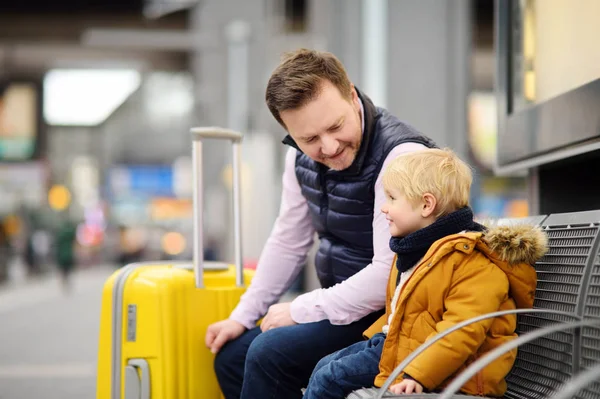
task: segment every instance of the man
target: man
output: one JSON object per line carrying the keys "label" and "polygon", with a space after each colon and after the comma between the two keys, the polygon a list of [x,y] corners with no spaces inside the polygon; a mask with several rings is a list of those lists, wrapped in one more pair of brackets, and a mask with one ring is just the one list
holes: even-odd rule
{"label": "man", "polygon": [[[329,53],[301,49],[288,55],[271,75],[266,91],[266,102],[273,116],[289,134],[283,142],[291,147],[286,156],[280,214],[262,253],[253,282],[229,318],[209,326],[205,343],[216,354],[215,371],[226,399],[302,398],[301,388],[305,386],[316,363],[324,356],[361,340],[363,331],[380,316],[385,303],[385,289],[393,256],[388,244],[390,239],[388,223],[379,210],[385,201],[380,175],[389,161],[400,154],[436,146],[432,141],[381,108],[376,108],[368,98],[354,87],[339,60]],[[322,288],[300,296],[290,303],[275,304],[300,272],[316,232],[321,242],[314,262]],[[255,322],[264,315],[259,329]]]}

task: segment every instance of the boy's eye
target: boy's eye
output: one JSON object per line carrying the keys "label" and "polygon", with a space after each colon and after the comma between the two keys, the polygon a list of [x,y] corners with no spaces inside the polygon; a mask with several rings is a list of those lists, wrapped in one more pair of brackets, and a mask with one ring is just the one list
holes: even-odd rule
{"label": "boy's eye", "polygon": [[312,136],[314,137],[312,137],[305,139],[305,142],[308,143],[314,142],[316,139],[316,137]]}

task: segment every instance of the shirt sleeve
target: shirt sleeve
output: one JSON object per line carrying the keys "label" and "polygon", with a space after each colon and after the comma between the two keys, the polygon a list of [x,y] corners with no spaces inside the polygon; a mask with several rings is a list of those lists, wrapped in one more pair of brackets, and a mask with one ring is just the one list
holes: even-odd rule
{"label": "shirt sleeve", "polygon": [[373,212],[373,239],[374,255],[371,263],[357,273],[346,280],[327,289],[318,289],[298,297],[291,303],[291,318],[298,323],[304,323],[315,322],[327,319],[334,325],[342,325],[349,324],[360,319],[373,312],[384,308],[385,304],[387,282],[394,254],[389,247],[390,236],[388,223],[380,208],[385,204],[385,194],[383,189],[382,176],[389,162],[401,154],[426,149],[424,145],[417,143],[410,142],[398,145],[389,153],[384,162],[375,184],[375,206]]}
{"label": "shirt sleeve", "polygon": [[304,266],[308,252],[313,244],[315,230],[312,224],[306,199],[302,195],[295,171],[296,149],[290,149],[286,155],[282,184],[282,193],[280,211],[273,228],[259,259],[255,275],[251,284],[230,316],[230,318],[239,322],[247,328],[253,328],[258,320],[265,314],[269,306],[277,302],[283,293],[289,288]]}

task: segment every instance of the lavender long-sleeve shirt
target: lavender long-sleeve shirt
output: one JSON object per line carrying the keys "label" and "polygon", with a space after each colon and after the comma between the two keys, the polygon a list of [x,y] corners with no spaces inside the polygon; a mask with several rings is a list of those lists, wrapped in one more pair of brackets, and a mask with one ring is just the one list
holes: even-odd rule
{"label": "lavender long-sleeve shirt", "polygon": [[[258,262],[256,273],[252,283],[229,318],[239,322],[248,328],[253,328],[258,319],[266,314],[269,306],[277,302],[282,295],[290,286],[301,271],[315,236],[307,202],[303,196],[295,172],[296,149],[291,148],[287,153],[282,181],[283,185],[280,212]],[[425,149],[425,145],[410,142],[398,145],[387,156],[375,185],[375,202],[373,224],[373,240],[374,254],[371,264],[346,280],[326,289],[317,289],[297,297],[291,304],[291,318],[298,323],[308,323],[327,319],[333,324],[341,325],[351,323],[374,311],[382,309],[385,305],[386,286],[394,253],[389,248],[389,225],[381,210],[385,197],[382,181],[382,175],[390,161],[400,154]]]}

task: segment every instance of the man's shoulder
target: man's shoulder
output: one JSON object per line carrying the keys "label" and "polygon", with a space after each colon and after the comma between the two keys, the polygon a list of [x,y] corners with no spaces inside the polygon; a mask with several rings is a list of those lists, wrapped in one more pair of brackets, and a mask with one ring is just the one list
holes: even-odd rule
{"label": "man's shoulder", "polygon": [[403,121],[385,109],[377,106],[377,119],[375,125],[375,130],[377,135],[387,142],[394,142],[398,144],[405,142],[413,142],[422,144],[432,148],[436,146],[433,140],[409,123]]}
{"label": "man's shoulder", "polygon": [[394,115],[386,109],[381,107],[376,107],[377,113],[377,117],[376,128],[383,129],[405,129],[417,133],[422,134],[418,129]]}

